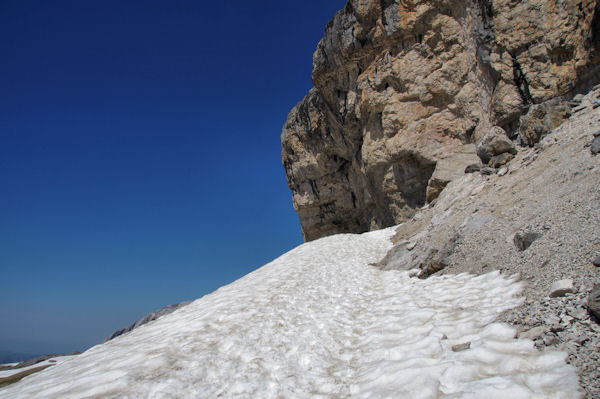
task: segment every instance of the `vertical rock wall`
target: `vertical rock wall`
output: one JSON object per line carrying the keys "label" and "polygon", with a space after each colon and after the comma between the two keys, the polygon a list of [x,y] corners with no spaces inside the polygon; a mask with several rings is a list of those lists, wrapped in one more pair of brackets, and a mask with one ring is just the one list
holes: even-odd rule
{"label": "vertical rock wall", "polygon": [[400,223],[435,196],[453,176],[463,171],[466,164],[477,160],[474,145],[493,126],[501,126],[511,135],[518,130],[519,118],[530,106],[560,95],[569,95],[597,81],[598,45],[600,11],[596,1],[542,0],[517,1],[513,0],[351,0],[329,23],[314,55],[312,76],[315,87],[289,114],[282,133],[283,163],[306,241],[341,232],[361,232]]}

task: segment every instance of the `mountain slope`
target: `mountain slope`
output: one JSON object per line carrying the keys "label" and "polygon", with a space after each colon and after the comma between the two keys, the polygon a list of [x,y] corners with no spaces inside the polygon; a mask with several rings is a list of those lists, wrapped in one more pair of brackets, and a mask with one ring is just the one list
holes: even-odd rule
{"label": "mountain slope", "polygon": [[509,391],[512,398],[581,397],[575,370],[564,363],[565,353],[536,351],[531,340],[514,340],[515,330],[493,322],[500,313],[521,303],[516,296],[522,288],[513,278],[506,279],[495,272],[476,277],[466,274],[418,279],[403,271],[384,271],[369,264],[380,260],[390,248],[393,228],[359,235],[337,235],[304,244],[241,279],[170,314],[0,391],[2,398],[176,397],[386,397],[428,398],[447,397],[505,397]]}

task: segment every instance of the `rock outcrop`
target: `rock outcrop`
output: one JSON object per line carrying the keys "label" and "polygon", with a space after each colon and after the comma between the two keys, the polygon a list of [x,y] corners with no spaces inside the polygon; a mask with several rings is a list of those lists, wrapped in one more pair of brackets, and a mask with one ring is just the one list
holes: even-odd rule
{"label": "rock outcrop", "polygon": [[[282,133],[283,163],[306,241],[341,232],[360,232],[396,224],[414,215],[416,209],[435,199],[451,177],[463,171],[478,158],[465,155],[493,129],[503,128],[508,138],[515,139],[520,134],[528,146],[555,127],[555,118],[543,118],[545,131],[519,130],[521,117],[533,106],[563,95],[566,102],[580,91],[586,90],[598,80],[600,7],[595,0],[531,0],[518,2],[513,0],[379,0],[350,0],[328,25],[314,55],[312,77],[315,87],[289,114]],[[495,166],[508,162],[513,156],[509,150],[493,161]]]}

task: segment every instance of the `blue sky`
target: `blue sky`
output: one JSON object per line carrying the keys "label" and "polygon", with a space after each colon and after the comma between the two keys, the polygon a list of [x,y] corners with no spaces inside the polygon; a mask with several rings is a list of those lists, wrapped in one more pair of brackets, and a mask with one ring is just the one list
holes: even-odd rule
{"label": "blue sky", "polygon": [[0,4],[0,202],[0,350],[35,353],[62,352],[85,349],[151,311],[168,304],[195,299],[242,276],[303,242],[281,161],[279,134],[288,112],[309,91],[312,55],[329,19],[346,1],[129,1],[66,1],[4,0]]}

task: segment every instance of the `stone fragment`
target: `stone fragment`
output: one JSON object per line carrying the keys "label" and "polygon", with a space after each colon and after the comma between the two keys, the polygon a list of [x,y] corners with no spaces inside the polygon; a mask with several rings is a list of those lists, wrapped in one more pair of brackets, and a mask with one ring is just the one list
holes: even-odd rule
{"label": "stone fragment", "polygon": [[530,247],[534,241],[541,237],[541,234],[537,232],[529,230],[524,231],[520,231],[514,234],[513,241],[515,245],[520,251],[524,251]]}
{"label": "stone fragment", "polygon": [[573,322],[574,318],[568,315],[563,315],[565,316],[561,317],[561,324],[568,326],[569,325]]}
{"label": "stone fragment", "polygon": [[489,163],[491,167],[495,168],[499,168],[500,166],[504,165],[510,161],[514,158],[513,154],[507,152],[496,156],[492,157]]}
{"label": "stone fragment", "polygon": [[564,280],[555,281],[552,286],[550,292],[550,297],[560,297],[564,296],[568,293],[572,293],[576,291],[575,290],[572,279],[562,279]]}
{"label": "stone fragment", "polygon": [[520,118],[519,135],[519,139],[523,145],[532,146],[539,142],[545,136],[570,117],[571,111],[568,105],[562,97],[557,97],[543,103],[532,105],[527,113]]}
{"label": "stone fragment", "polygon": [[481,165],[478,163],[475,163],[471,164],[466,167],[464,172],[468,174],[469,173],[473,173],[481,170]]}
{"label": "stone fragment", "polygon": [[589,317],[585,309],[581,308],[574,308],[568,310],[568,314],[576,319],[580,320],[584,320],[588,318]]}
{"label": "stone fragment", "polygon": [[592,259],[592,264],[597,267],[600,267],[600,255],[597,256]]}
{"label": "stone fragment", "polygon": [[470,349],[471,345],[471,342],[469,341],[464,343],[453,345],[452,347],[452,351],[457,352],[465,351],[466,350]]}
{"label": "stone fragment", "polygon": [[507,153],[515,155],[517,151],[512,141],[508,137],[502,128],[495,126],[481,139],[477,145],[477,154],[483,163],[486,164],[495,156]]}
{"label": "stone fragment", "polygon": [[535,340],[535,339],[540,337],[544,335],[548,330],[546,327],[542,326],[538,326],[533,328],[532,328],[519,334],[519,338]]}
{"label": "stone fragment", "polygon": [[596,285],[591,292],[588,297],[587,306],[589,312],[598,320],[600,320],[600,285]]}
{"label": "stone fragment", "polygon": [[569,105],[573,106],[573,107],[581,104],[584,98],[584,95],[582,94],[578,94],[572,98],[569,102]]}
{"label": "stone fragment", "polygon": [[593,155],[598,155],[596,154],[600,153],[600,137],[595,137],[591,143],[590,150],[592,154]]}
{"label": "stone fragment", "polygon": [[482,169],[481,167],[480,173],[483,175],[491,175],[495,173],[495,169],[490,167],[483,167]]}
{"label": "stone fragment", "polygon": [[572,110],[573,113],[577,113],[582,111],[586,109],[588,107],[585,105],[581,105],[574,107]]}
{"label": "stone fragment", "polygon": [[499,176],[503,176],[507,174],[509,170],[508,169],[507,167],[502,167],[504,168],[500,168],[497,172],[498,177]]}
{"label": "stone fragment", "polygon": [[551,346],[557,343],[558,341],[557,337],[553,334],[547,334],[544,338],[544,345],[547,346]]}

